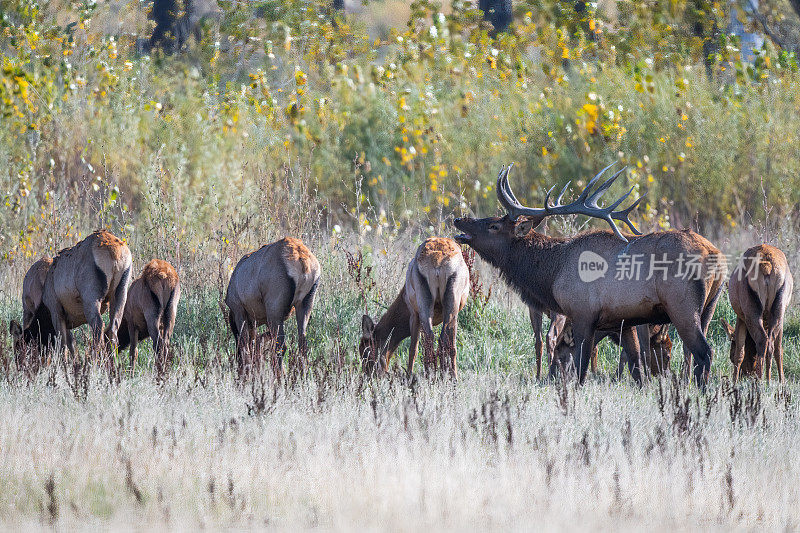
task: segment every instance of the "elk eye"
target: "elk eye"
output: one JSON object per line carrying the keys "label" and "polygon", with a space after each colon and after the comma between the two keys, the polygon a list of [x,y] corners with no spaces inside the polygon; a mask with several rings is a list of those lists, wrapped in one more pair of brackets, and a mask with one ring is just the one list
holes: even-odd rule
{"label": "elk eye", "polygon": [[493,223],[489,226],[489,230],[493,232],[499,232],[501,228],[500,224],[498,223]]}

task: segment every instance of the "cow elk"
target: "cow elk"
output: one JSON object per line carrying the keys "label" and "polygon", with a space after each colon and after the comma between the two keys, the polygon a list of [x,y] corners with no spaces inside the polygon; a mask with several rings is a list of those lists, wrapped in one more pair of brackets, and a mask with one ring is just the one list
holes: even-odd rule
{"label": "cow elk", "polygon": [[[389,361],[401,342],[410,337],[407,373],[411,377],[417,353],[420,331],[423,335],[424,365],[427,372],[431,373],[438,368],[442,371],[447,371],[457,379],[456,349],[457,315],[467,302],[469,295],[469,272],[457,242],[447,238],[431,237],[419,246],[407,269],[405,284],[392,304],[376,324],[367,314],[362,317],[362,336],[359,347],[359,351],[365,371],[371,373],[388,369]],[[438,354],[433,354],[433,326],[443,324],[439,340]]]}
{"label": "cow elk", "polygon": [[760,379],[764,373],[767,379],[771,379],[772,359],[776,360],[780,383],[784,382],[782,335],[785,311],[788,306],[793,288],[793,280],[784,252],[772,246],[763,244],[746,250],[729,280],[729,296],[732,307],[737,317],[735,327],[725,324],[731,343],[730,357],[733,365],[733,381],[737,381],[741,375],[753,375]]}
{"label": "cow elk", "polygon": [[117,335],[125,306],[131,271],[131,254],[126,244],[107,230],[98,230],[71,248],[60,250],[47,272],[43,297],[43,301],[49,310],[56,333],[66,344],[71,356],[75,358],[75,345],[71,330],[84,324],[89,323],[92,336],[92,345],[96,348],[103,345],[103,314],[109,309],[109,323],[105,333],[113,346],[117,343]]}
{"label": "cow elk", "polygon": [[119,349],[123,350],[130,345],[130,358],[132,369],[135,369],[138,353],[138,342],[150,337],[153,343],[156,367],[159,372],[164,370],[175,321],[180,292],[179,278],[176,269],[169,263],[159,259],[152,259],[144,268],[141,276],[131,283],[119,332]]}
{"label": "cow elk", "polygon": [[[621,352],[619,364],[617,370],[617,379],[621,379],[626,366],[634,379],[641,384],[641,370],[653,377],[669,371],[672,346],[672,341],[668,334],[669,324],[636,325],[636,333],[642,356],[638,354],[632,356],[624,348]],[[554,378],[558,369],[574,368],[574,343],[571,321],[567,320],[554,342],[552,350],[553,355],[550,368],[550,377]],[[615,345],[621,345],[621,331],[596,333],[596,342],[608,337]],[[597,368],[597,346],[591,357],[592,370],[596,372]]]}
{"label": "cow elk", "polygon": [[235,267],[228,286],[225,301],[229,309],[229,323],[237,343],[237,361],[240,373],[247,371],[259,362],[255,358],[258,327],[266,324],[268,335],[275,343],[273,365],[279,374],[281,365],[280,361],[285,351],[284,324],[294,307],[297,322],[299,351],[302,358],[307,354],[306,331],[321,273],[320,265],[317,259],[300,239],[285,237],[243,257]]}
{"label": "cow elk", "polygon": [[10,322],[10,332],[12,336],[15,355],[18,366],[22,364],[27,350],[31,349],[39,352],[41,348],[53,345],[55,334],[50,313],[42,301],[47,273],[54,261],[48,257],[44,257],[33,264],[26,273],[23,280],[22,300],[23,308],[23,319],[22,324],[15,320]]}
{"label": "cow elk", "polygon": [[[614,211],[631,193],[633,188],[606,208],[598,205],[601,196],[615,182],[622,170],[592,191],[593,187],[609,165],[594,177],[573,203],[561,204],[568,184],[552,205],[549,190],[543,208],[528,208],[519,203],[508,182],[509,166],[500,172],[497,182],[498,199],[507,212],[505,216],[476,219],[469,217],[455,219],[454,224],[462,233],[455,239],[470,246],[485,260],[497,268],[506,281],[520,294],[525,304],[542,312],[559,313],[572,318],[579,382],[583,384],[595,342],[595,332],[622,329],[622,345],[630,353],[640,352],[633,326],[650,323],[657,324],[671,322],[694,357],[694,373],[697,383],[705,387],[711,363],[712,350],[704,335],[722,289],[726,261],[719,250],[703,237],[691,231],[663,231],[642,235],[627,218],[640,200],[625,209]],[[613,231],[588,231],[569,238],[549,237],[534,230],[547,216],[580,214],[605,220]],[[635,235],[623,235],[614,221],[623,222]]]}

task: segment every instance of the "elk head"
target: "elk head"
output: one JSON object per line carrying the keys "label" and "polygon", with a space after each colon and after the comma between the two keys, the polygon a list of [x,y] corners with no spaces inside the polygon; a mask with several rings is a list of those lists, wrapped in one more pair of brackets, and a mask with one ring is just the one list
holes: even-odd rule
{"label": "elk head", "polygon": [[624,170],[624,168],[617,172],[593,191],[591,189],[599,179],[613,164],[603,169],[591,180],[575,201],[568,204],[561,204],[570,182],[568,182],[552,205],[550,199],[553,188],[548,190],[543,208],[533,208],[522,206],[509,186],[508,176],[513,164],[502,169],[498,176],[496,189],[499,202],[506,210],[507,214],[502,217],[491,217],[476,219],[468,217],[455,219],[454,224],[462,233],[455,237],[458,242],[469,245],[486,259],[503,254],[510,242],[525,238],[548,216],[580,214],[604,220],[609,224],[618,238],[627,243],[627,239],[618,228],[615,221],[623,222],[635,235],[642,235],[629,219],[629,215],[640,203],[641,197],[626,209],[615,211],[618,206],[631,195],[633,187],[625,194],[607,207],[598,206],[598,201]]}
{"label": "elk head", "polygon": [[385,370],[385,355],[381,349],[375,335],[376,323],[367,315],[362,315],[362,336],[359,345],[359,354],[364,372],[371,375],[380,373]]}

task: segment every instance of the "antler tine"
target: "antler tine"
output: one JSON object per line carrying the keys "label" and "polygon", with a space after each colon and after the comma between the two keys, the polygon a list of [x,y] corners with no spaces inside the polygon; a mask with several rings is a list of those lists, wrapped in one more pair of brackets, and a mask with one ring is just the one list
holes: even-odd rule
{"label": "antler tine", "polygon": [[637,229],[628,218],[630,213],[637,208],[640,203],[646,195],[645,193],[635,201],[632,205],[627,208],[623,210],[611,213],[610,216],[613,219],[618,220],[622,222],[627,225],[630,230],[636,235],[642,235],[642,232]]}
{"label": "antler tine", "polygon": [[508,171],[507,167],[503,166],[501,170],[498,175],[496,185],[496,192],[498,199],[501,204],[509,213],[513,211],[514,207],[512,203],[508,197],[505,190],[503,186],[503,181],[506,176]]}
{"label": "antler tine", "polygon": [[[544,207],[545,211],[549,211],[551,209],[550,202],[550,198],[551,194],[555,187],[556,186],[553,186],[547,191],[546,196],[544,202]],[[558,207],[559,203],[557,200],[556,205],[552,206],[553,207]]]}
{"label": "antler tine", "polygon": [[623,167],[623,168],[615,173],[612,177],[607,180],[591,194],[587,200],[586,205],[599,208],[597,202],[600,198],[613,184],[619,176],[627,167]]}
{"label": "antler tine", "polygon": [[576,200],[576,202],[582,203],[583,205],[590,192],[592,187],[605,172],[610,168],[616,164],[616,162],[613,162],[604,168],[600,171],[592,178]]}
{"label": "antler tine", "polygon": [[633,191],[635,187],[636,186],[632,186],[626,194],[625,194],[613,203],[606,208],[604,209],[609,213],[614,211],[615,208],[621,204],[624,200],[628,198]]}
{"label": "antler tine", "polygon": [[564,195],[568,188],[571,183],[570,179],[565,185],[558,197],[556,201],[556,205],[560,205]]}
{"label": "antler tine", "polygon": [[606,214],[605,216],[599,217],[604,220],[610,225],[616,236],[624,242],[628,242],[628,240],[621,232],[613,220],[611,214]]}
{"label": "antler tine", "polygon": [[[518,209],[523,207],[513,192],[511,188],[508,176],[510,172],[506,172],[503,182],[503,186],[506,193]],[[511,167],[513,167],[513,163],[511,163],[508,170],[510,171]]]}

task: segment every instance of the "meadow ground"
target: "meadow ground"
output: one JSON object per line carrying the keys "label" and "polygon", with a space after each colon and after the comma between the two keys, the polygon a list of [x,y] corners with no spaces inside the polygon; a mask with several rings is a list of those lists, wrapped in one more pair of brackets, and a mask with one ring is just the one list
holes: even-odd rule
{"label": "meadow ground", "polygon": [[[372,313],[396,294],[404,265],[390,255],[376,254],[349,266],[341,241],[336,246],[317,244],[325,275],[310,326],[311,354],[306,373],[278,386],[269,375],[243,382],[236,380],[228,360],[234,346],[221,318],[214,288],[187,282],[175,335],[176,364],[161,382],[152,373],[149,342],[140,353],[141,367],[133,374],[122,356],[114,374],[99,366],[74,367],[57,362],[34,374],[15,368],[4,338],[0,394],[0,522],[7,528],[172,528],[221,527],[442,529],[513,528],[575,529],[593,527],[628,529],[795,529],[800,527],[800,464],[794,457],[800,438],[798,402],[798,342],[791,326],[787,330],[787,386],[728,383],[727,343],[716,318],[710,330],[715,352],[711,384],[705,396],[671,376],[638,389],[630,379],[612,381],[617,350],[606,342],[601,347],[601,371],[585,387],[536,381],[533,371],[533,337],[522,306],[489,271],[481,271],[481,292],[460,315],[459,345],[460,381],[403,378],[404,348],[388,377],[375,380],[362,377],[354,352],[364,299]],[[4,317],[19,314],[12,286],[20,274],[8,271]],[[716,315],[730,317],[730,307],[724,299]],[[679,369],[680,344],[675,343],[673,369]]]}

